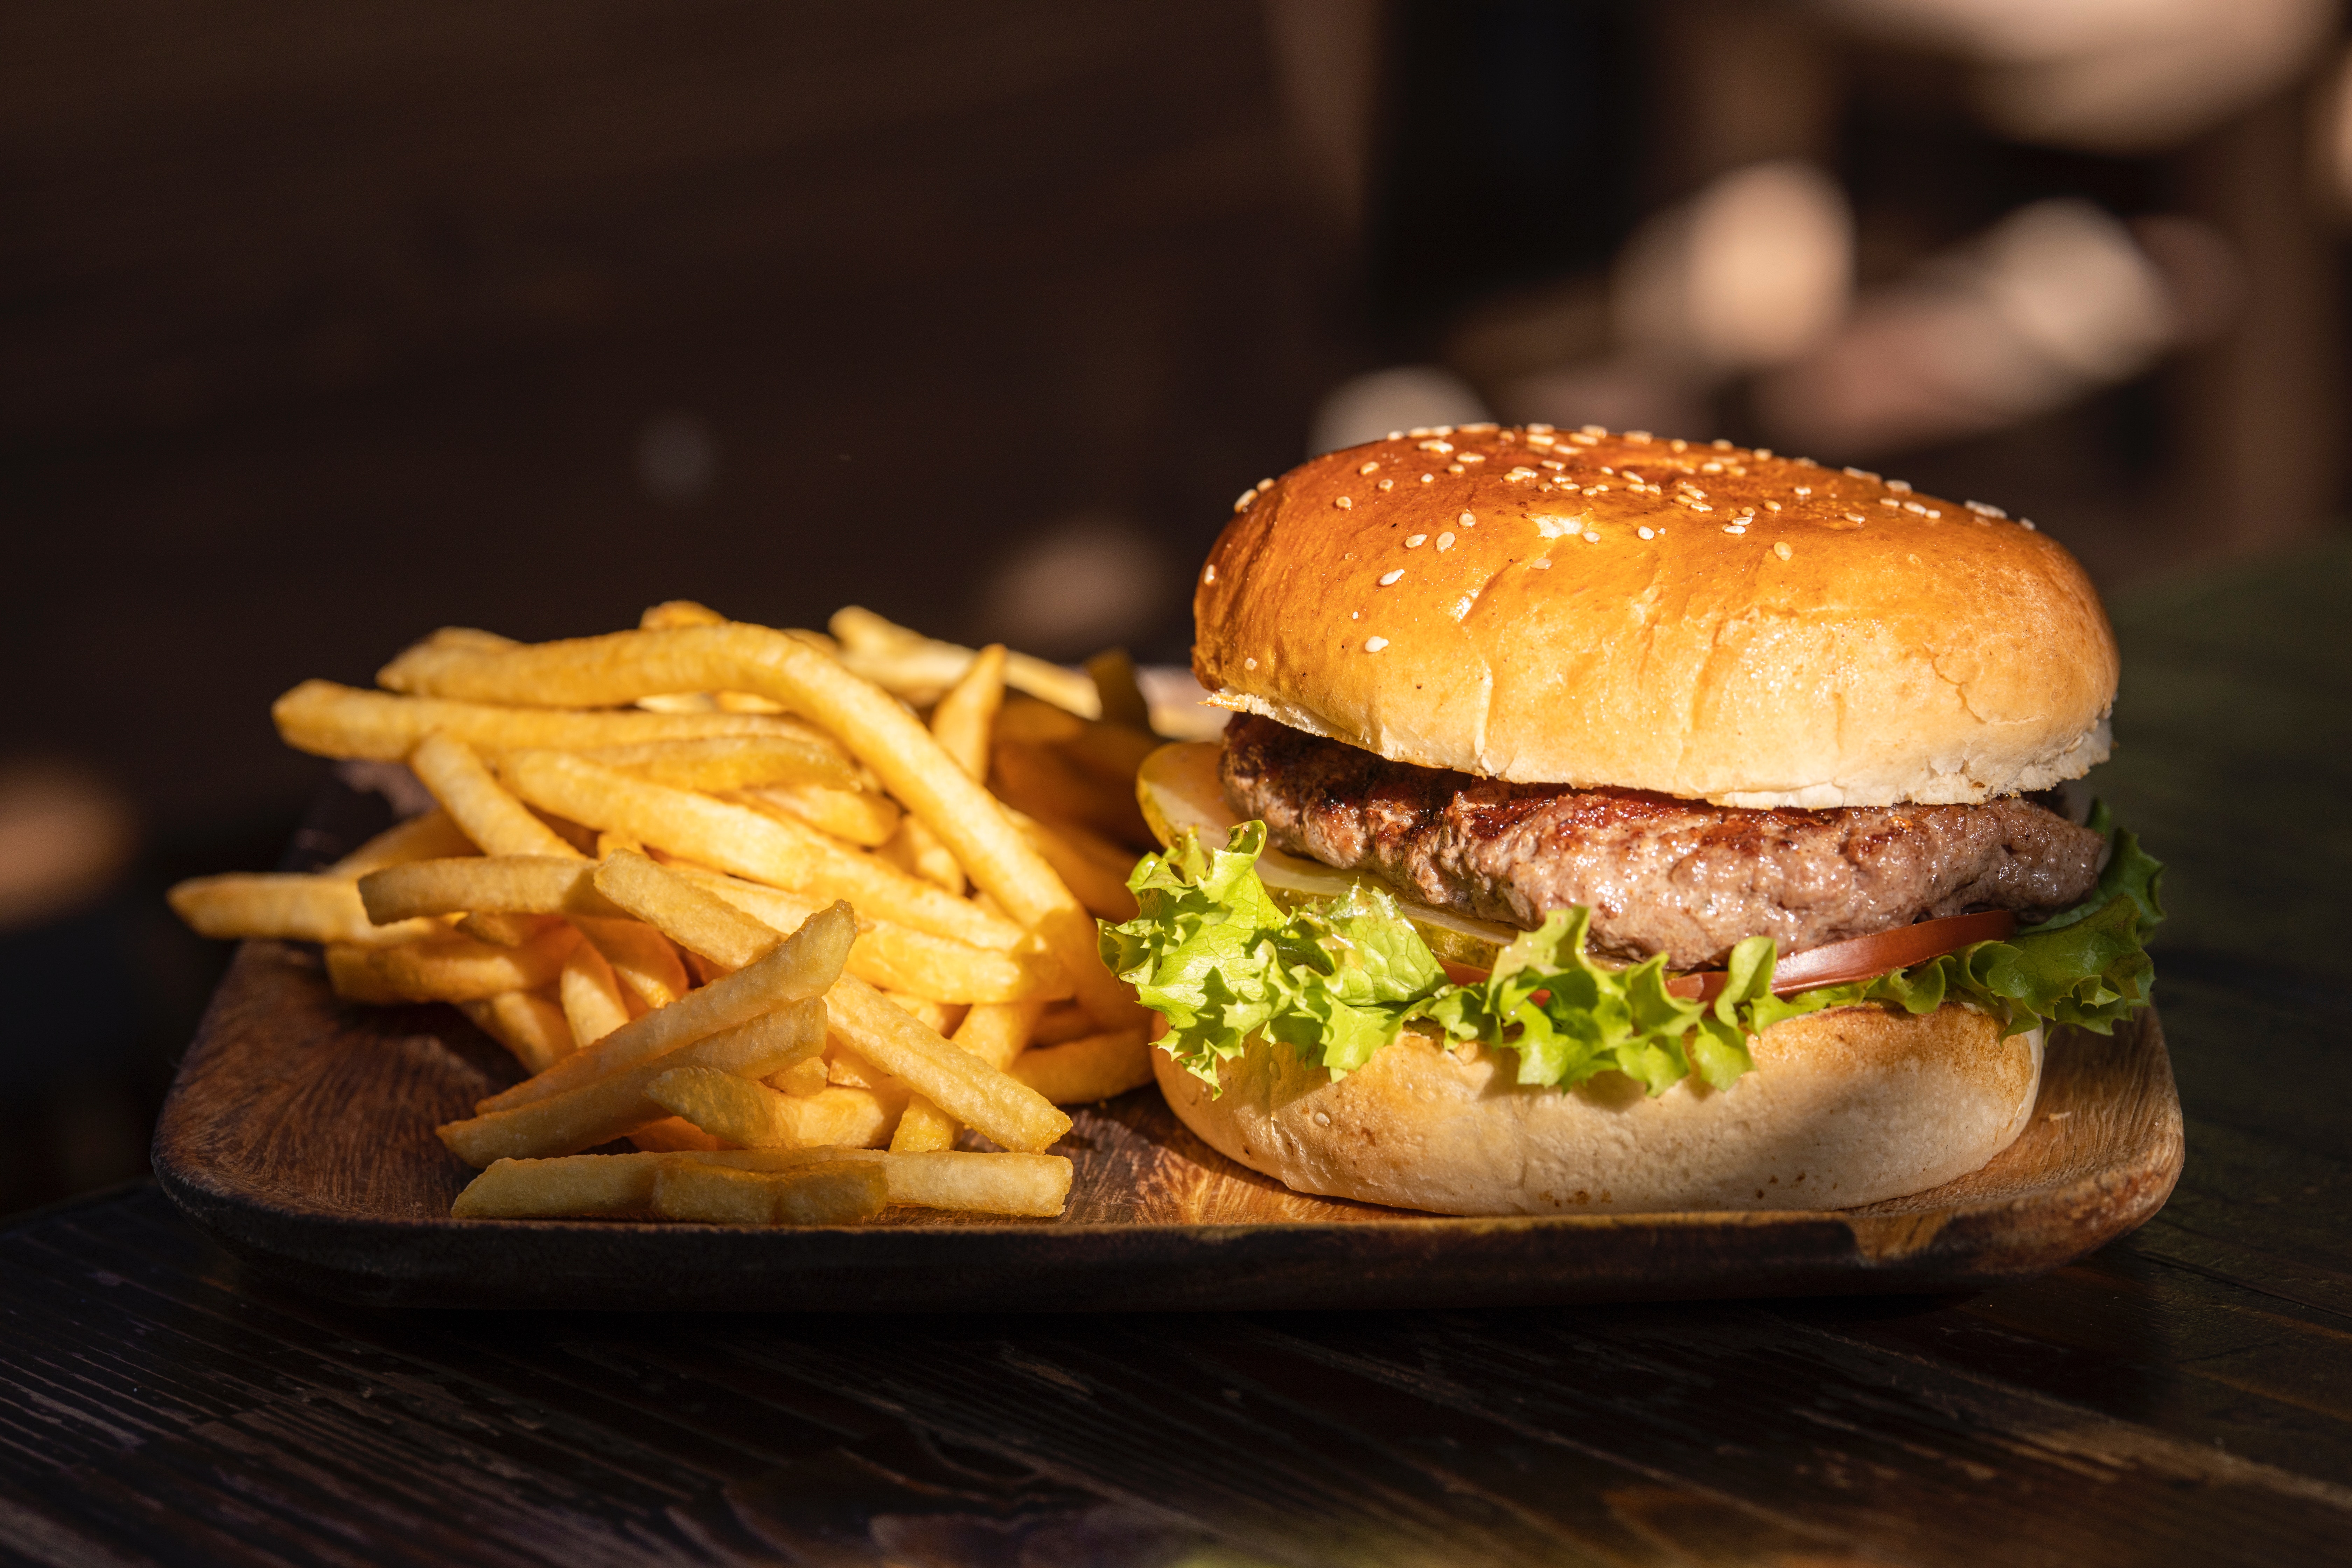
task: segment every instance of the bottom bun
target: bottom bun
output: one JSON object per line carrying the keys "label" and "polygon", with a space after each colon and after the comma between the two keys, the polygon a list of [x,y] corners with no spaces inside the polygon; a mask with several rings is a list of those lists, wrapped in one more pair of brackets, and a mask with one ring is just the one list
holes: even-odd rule
{"label": "bottom bun", "polygon": [[1848,1207],[1924,1191],[1981,1167],[2016,1139],[2032,1115],[2043,1058],[2041,1029],[2002,1039],[1997,1019],[1956,1005],[1919,1017],[1858,1006],[1785,1020],[1750,1041],[1756,1067],[1726,1091],[1692,1078],[1652,1100],[1631,1079],[1612,1071],[1571,1091],[1515,1083],[1516,1054],[1480,1047],[1444,1048],[1431,1037],[1409,1031],[1340,1081],[1254,1037],[1242,1056],[1222,1065],[1222,1097],[1157,1048],[1152,1062],[1168,1101],[1190,1128],[1222,1152],[1299,1191],[1454,1215]]}

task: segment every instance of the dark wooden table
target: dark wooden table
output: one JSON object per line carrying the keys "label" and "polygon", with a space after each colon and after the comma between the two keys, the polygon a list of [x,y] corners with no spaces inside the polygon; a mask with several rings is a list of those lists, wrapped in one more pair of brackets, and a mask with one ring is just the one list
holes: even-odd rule
{"label": "dark wooden table", "polygon": [[2337,913],[2352,873],[2352,548],[2337,544],[2137,596],[2118,609],[2127,655],[2119,755],[2099,784],[2173,868],[2159,984],[2189,1122],[2189,1165],[2171,1205],[2138,1234],[2055,1276],[1978,1296],[1450,1312],[921,1319],[378,1313],[278,1294],[250,1279],[143,1185],[19,1219],[0,1234],[0,1561],[49,1563],[1580,1563],[1705,1564],[2352,1563],[2352,965]]}

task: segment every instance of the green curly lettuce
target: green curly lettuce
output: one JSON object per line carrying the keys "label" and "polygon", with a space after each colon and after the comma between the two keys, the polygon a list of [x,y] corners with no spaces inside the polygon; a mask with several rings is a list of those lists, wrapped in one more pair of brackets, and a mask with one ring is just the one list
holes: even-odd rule
{"label": "green curly lettuce", "polygon": [[1484,981],[1456,984],[1388,892],[1360,882],[1344,898],[1286,910],[1274,901],[1254,868],[1266,841],[1262,821],[1234,826],[1222,849],[1206,847],[1188,829],[1164,855],[1145,857],[1128,881],[1139,907],[1135,920],[1100,928],[1102,957],[1171,1026],[1163,1044],[1184,1068],[1215,1086],[1218,1062],[1239,1056],[1254,1033],[1339,1076],[1360,1068],[1408,1026],[1514,1051],[1518,1083],[1571,1088],[1606,1070],[1624,1073],[1656,1096],[1695,1072],[1710,1086],[1726,1088],[1751,1067],[1748,1038],[1784,1019],[1832,1007],[1874,1004],[1924,1015],[1952,1000],[1997,1016],[2010,1035],[2049,1022],[2105,1033],[2147,1000],[2153,970],[2142,942],[2163,916],[2157,891],[2162,868],[2097,806],[2090,825],[2109,837],[2110,856],[2092,896],[2046,922],[1871,980],[1772,995],[1773,942],[1753,936],[1731,950],[1724,989],[1711,1003],[1671,995],[1663,955],[1623,969],[1597,964],[1585,951],[1591,911],[1581,907],[1558,911],[1504,947]]}

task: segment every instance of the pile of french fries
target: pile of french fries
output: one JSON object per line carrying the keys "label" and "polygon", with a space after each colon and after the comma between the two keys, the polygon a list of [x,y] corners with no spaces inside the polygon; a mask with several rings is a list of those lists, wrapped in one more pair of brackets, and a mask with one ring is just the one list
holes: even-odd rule
{"label": "pile of french fries", "polygon": [[[404,762],[437,803],[316,874],[226,875],[179,884],[172,906],[203,935],[318,942],[336,994],[358,1003],[452,1003],[514,1055],[529,1076],[437,1131],[451,1152],[480,1171],[452,1206],[457,1217],[646,1217],[741,1225],[852,1224],[893,1205],[1040,1217],[1063,1212],[1072,1167],[1048,1150],[1072,1124],[1058,1106],[1102,1100],[1150,1080],[1145,1015],[1097,957],[1094,920],[1132,916],[1126,878],[1142,834],[1132,791],[1135,768],[1156,742],[1125,656],[1105,655],[1083,675],[1022,655],[936,642],[853,606],[819,633],[734,623],[698,605],[675,601],[647,610],[637,631],[530,646],[476,630],[444,629],[399,655],[367,690],[308,680],[274,705],[283,739],[320,756]],[[965,1128],[997,1148],[958,1150]],[[635,1153],[584,1153],[622,1139]]]}

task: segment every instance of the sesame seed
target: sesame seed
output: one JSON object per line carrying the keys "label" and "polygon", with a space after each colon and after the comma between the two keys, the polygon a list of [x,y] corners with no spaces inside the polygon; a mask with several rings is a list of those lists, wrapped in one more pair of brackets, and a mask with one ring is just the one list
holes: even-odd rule
{"label": "sesame seed", "polygon": [[1843,514],[1846,520],[1857,523],[1863,523],[1867,521],[1863,514],[1859,512],[1849,511]]}
{"label": "sesame seed", "polygon": [[[1882,506],[1892,509],[1898,509],[1904,504],[1892,497],[1884,497],[1879,499]],[[1912,510],[1919,510],[1915,502]]]}
{"label": "sesame seed", "polygon": [[2036,525],[2029,519],[2020,518],[2019,521],[2025,530],[2031,531],[2038,531]]}
{"label": "sesame seed", "polygon": [[1531,569],[1549,570],[1552,563],[1549,558],[1538,560],[1530,563]]}
{"label": "sesame seed", "polygon": [[1790,560],[1793,554],[1790,547],[1785,541],[1776,542],[1772,547],[1773,552],[1776,556],[1784,561]]}
{"label": "sesame seed", "polygon": [[1415,438],[1426,437],[1433,435],[1433,430],[1427,426],[1416,426],[1410,429],[1406,434]]}
{"label": "sesame seed", "polygon": [[1405,433],[1401,430],[1392,430],[1388,432],[1385,439],[1395,440],[1402,438]]}
{"label": "sesame seed", "polygon": [[1473,464],[1485,462],[1486,458],[1484,454],[1471,452],[1462,454],[1458,461],[1464,464]]}
{"label": "sesame seed", "polygon": [[1927,510],[1922,503],[1916,501],[1901,503],[1903,509],[1916,514],[1926,514]]}
{"label": "sesame seed", "polygon": [[1498,426],[1494,422],[1489,421],[1465,425],[1458,427],[1465,433],[1472,432],[1484,433],[1498,430]]}
{"label": "sesame seed", "polygon": [[1534,468],[1522,466],[1514,468],[1506,474],[1507,482],[1516,483],[1538,478],[1538,471]]}
{"label": "sesame seed", "polygon": [[1255,669],[1259,662],[1253,657],[1244,658],[1244,669]]}
{"label": "sesame seed", "polygon": [[1899,494],[1911,492],[1913,487],[1906,481],[1896,479],[1885,481],[1885,487],[1890,490]]}
{"label": "sesame seed", "polygon": [[2007,514],[1999,507],[1979,501],[1971,500],[1964,503],[1968,510],[1986,517],[1997,519],[2005,518]]}
{"label": "sesame seed", "polygon": [[1383,492],[1393,489],[1394,480],[1391,479],[1381,479],[1378,483],[1377,488]]}
{"label": "sesame seed", "polygon": [[1437,538],[1436,548],[1440,552],[1448,550],[1454,544],[1456,536],[1452,531],[1443,531]]}
{"label": "sesame seed", "polygon": [[[1631,469],[1624,469],[1622,476],[1628,480],[1638,485],[1645,482],[1642,476]],[[1606,472],[1611,471],[1604,466],[1601,471]]]}
{"label": "sesame seed", "polygon": [[1381,466],[1377,459],[1362,463],[1358,469],[1360,475],[1370,475],[1378,471]]}
{"label": "sesame seed", "polygon": [[1366,639],[1364,646],[1367,652],[1377,652],[1382,650],[1390,644],[1384,637],[1374,636]]}
{"label": "sesame seed", "polygon": [[1564,471],[1567,464],[1556,459],[1544,459],[1539,463],[1541,468],[1556,472]]}
{"label": "sesame seed", "polygon": [[1642,539],[1646,541],[1654,538],[1654,530],[1645,526],[1637,529],[1638,536]]}
{"label": "sesame seed", "polygon": [[1811,488],[1808,486],[1798,486],[1793,488],[1793,493],[1800,497],[1810,497],[1812,492]]}
{"label": "sesame seed", "polygon": [[1673,438],[1668,443],[1671,450],[1679,453],[1687,450],[1688,443],[1685,438]]}
{"label": "sesame seed", "polygon": [[1773,500],[1767,500],[1764,504],[1767,510],[1777,512],[1782,510],[1780,502]]}
{"label": "sesame seed", "polygon": [[1255,500],[1258,492],[1254,489],[1246,489],[1236,498],[1233,509],[1237,512],[1246,510]]}
{"label": "sesame seed", "polygon": [[1555,427],[1548,423],[1530,422],[1524,426],[1528,433],[1538,435],[1549,435],[1553,433]]}
{"label": "sesame seed", "polygon": [[1733,523],[1723,526],[1722,531],[1727,534],[1738,535],[1744,533],[1744,529],[1740,524]]}
{"label": "sesame seed", "polygon": [[1352,611],[1350,616],[1351,620],[1360,620],[1360,611]]}
{"label": "sesame seed", "polygon": [[1423,533],[1416,533],[1408,536],[1404,541],[1405,548],[1416,548],[1425,542],[1427,535]]}
{"label": "sesame seed", "polygon": [[1474,512],[1467,510],[1461,512],[1457,520],[1458,523],[1464,527],[1475,527],[1476,522],[1476,518]]}
{"label": "sesame seed", "polygon": [[1451,443],[1439,439],[1429,439],[1419,442],[1419,449],[1443,454],[1454,452],[1454,448]]}
{"label": "sesame seed", "polygon": [[1556,444],[1556,438],[1553,435],[1539,433],[1531,433],[1526,438],[1528,445],[1540,447],[1550,447]]}
{"label": "sesame seed", "polygon": [[1733,444],[1727,438],[1716,438],[1710,444],[1715,449],[1723,450],[1733,450]]}
{"label": "sesame seed", "polygon": [[1769,448],[1760,447],[1753,449],[1753,457],[1759,459],[1769,459],[1773,455]]}
{"label": "sesame seed", "polygon": [[1653,434],[1645,430],[1629,430],[1624,433],[1624,438],[1630,441],[1640,443],[1646,443],[1654,439]]}
{"label": "sesame seed", "polygon": [[1352,509],[1352,500],[1350,497],[1341,496],[1335,499],[1334,504],[1337,509],[1345,510]]}
{"label": "sesame seed", "polygon": [[1724,466],[1720,462],[1709,461],[1701,465],[1701,471],[1710,473],[1722,473]]}
{"label": "sesame seed", "polygon": [[1214,564],[1211,563],[1204,568],[1202,579],[1204,583],[1213,584],[1216,579],[1216,570]]}
{"label": "sesame seed", "polygon": [[1423,472],[1420,477],[1420,482],[1423,484],[1434,483],[1434,474]]}
{"label": "sesame seed", "polygon": [[1464,465],[1458,462],[1449,465],[1446,471],[1454,474],[1461,474],[1466,471]]}
{"label": "sesame seed", "polygon": [[1601,536],[1596,532],[1588,531],[1580,536],[1587,543],[1599,543]]}
{"label": "sesame seed", "polygon": [[1449,425],[1440,425],[1433,427],[1433,433],[1438,437],[1444,437],[1453,434],[1455,427]]}
{"label": "sesame seed", "polygon": [[1938,510],[1933,509],[1924,509],[1924,515],[1930,520],[1939,520],[1943,513]]}
{"label": "sesame seed", "polygon": [[1270,478],[1263,478],[1255,487],[1259,492],[1263,492],[1270,489],[1275,481]]}
{"label": "sesame seed", "polygon": [[1402,579],[1404,574],[1402,569],[1396,569],[1384,574],[1378,579],[1379,584],[1384,587],[1393,585]]}

